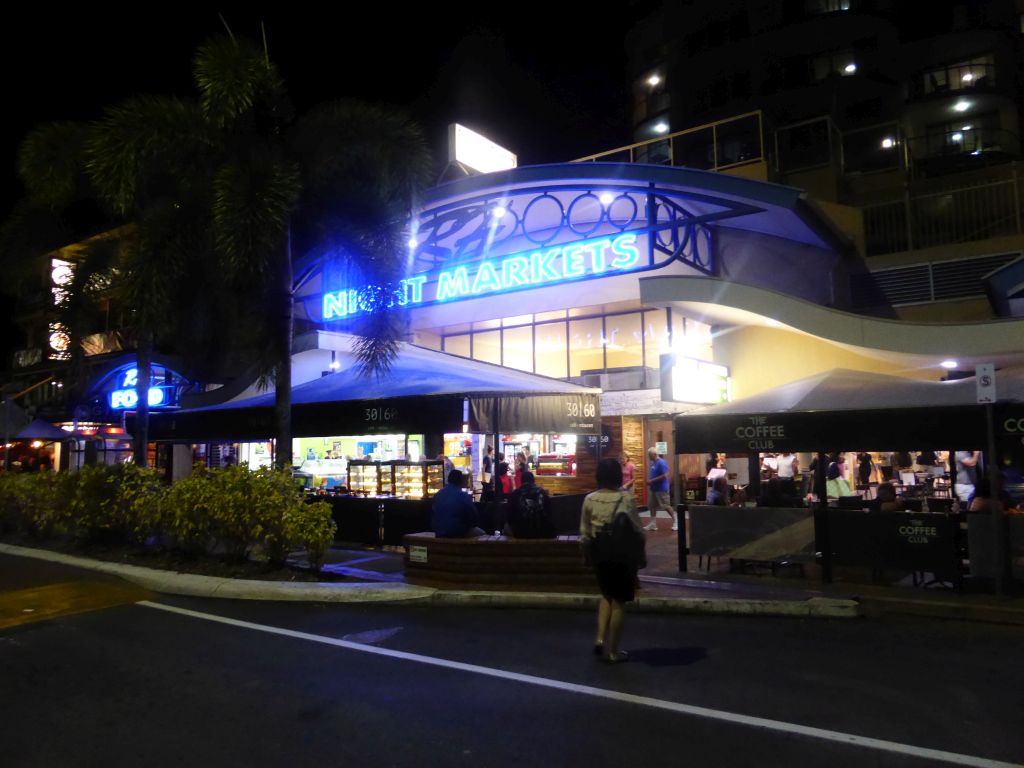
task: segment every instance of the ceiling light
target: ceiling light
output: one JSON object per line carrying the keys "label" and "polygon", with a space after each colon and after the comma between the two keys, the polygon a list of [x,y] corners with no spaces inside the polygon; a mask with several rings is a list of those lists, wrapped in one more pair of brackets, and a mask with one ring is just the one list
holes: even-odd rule
{"label": "ceiling light", "polygon": [[657,74],[652,74],[646,81],[648,85],[652,87],[657,86],[661,81],[661,77]]}
{"label": "ceiling light", "polygon": [[503,218],[506,215],[507,211],[505,208],[499,205],[494,207],[491,212],[493,217],[497,219]]}
{"label": "ceiling light", "polygon": [[663,133],[667,132],[669,128],[668,124],[662,121],[655,124],[653,127],[654,132],[659,133]]}
{"label": "ceiling light", "polygon": [[890,137],[886,137],[882,139],[881,145],[883,149],[888,149],[892,148],[895,144],[894,140]]}
{"label": "ceiling light", "polygon": [[954,369],[958,367],[958,361],[950,359],[941,362],[940,364],[942,368],[949,369]]}
{"label": "ceiling light", "polygon": [[972,125],[965,125],[961,127],[962,132],[963,131],[968,131],[972,129]]}
{"label": "ceiling light", "polygon": [[981,154],[981,150],[980,149],[976,149],[969,154],[976,156],[977,156]]}
{"label": "ceiling light", "polygon": [[614,195],[609,192],[604,192],[600,194],[599,199],[602,205],[607,206],[611,204],[614,200]]}
{"label": "ceiling light", "polygon": [[852,74],[856,72],[857,68],[856,64],[851,62],[844,67],[844,73],[848,74]]}
{"label": "ceiling light", "polygon": [[963,82],[971,82],[974,78],[974,74],[970,72],[966,72],[961,78]]}
{"label": "ceiling light", "polygon": [[959,132],[958,132],[951,134],[951,140],[955,142],[961,142],[963,138],[963,134]]}
{"label": "ceiling light", "polygon": [[956,103],[953,107],[954,110],[958,112],[963,112],[967,111],[970,107],[970,103],[966,101],[961,100]]}

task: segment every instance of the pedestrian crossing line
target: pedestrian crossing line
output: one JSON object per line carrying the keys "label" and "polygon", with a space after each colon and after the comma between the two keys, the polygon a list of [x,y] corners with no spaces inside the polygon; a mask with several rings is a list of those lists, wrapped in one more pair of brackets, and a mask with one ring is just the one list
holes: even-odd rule
{"label": "pedestrian crossing line", "polygon": [[131,585],[112,582],[78,581],[51,584],[8,592],[0,592],[0,630],[69,615],[97,611],[118,606],[132,604],[151,596],[149,592]]}
{"label": "pedestrian crossing line", "polygon": [[547,688],[663,710],[686,715],[822,740],[934,762],[978,768],[1024,768],[1024,764],[1012,763],[911,745],[718,710],[536,676],[359,643],[211,614],[145,600],[138,602],[140,606],[227,625],[400,660],[472,673]]}

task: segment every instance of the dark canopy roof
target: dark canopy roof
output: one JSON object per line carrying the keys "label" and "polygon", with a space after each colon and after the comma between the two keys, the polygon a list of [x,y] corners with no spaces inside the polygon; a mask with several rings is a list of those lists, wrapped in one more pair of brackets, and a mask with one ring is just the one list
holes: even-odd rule
{"label": "dark canopy roof", "polygon": [[[842,369],[836,369],[729,403],[697,409],[675,418],[676,449],[677,453],[776,451],[915,449],[981,448],[987,439],[985,409],[977,403],[974,377],[951,382],[930,382]],[[1024,410],[1024,373],[1018,368],[997,372],[997,393],[1000,399],[995,433],[1000,434],[1009,415]]]}

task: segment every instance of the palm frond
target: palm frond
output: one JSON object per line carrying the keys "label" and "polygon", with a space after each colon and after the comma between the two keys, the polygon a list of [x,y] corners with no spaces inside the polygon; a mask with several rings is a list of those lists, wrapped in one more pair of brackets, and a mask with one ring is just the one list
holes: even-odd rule
{"label": "palm frond", "polygon": [[35,202],[55,208],[62,208],[82,194],[82,158],[87,130],[83,123],[57,122],[42,125],[32,130],[25,138],[19,147],[17,157],[17,172],[31,199]]}
{"label": "palm frond", "polygon": [[356,327],[357,338],[354,345],[354,350],[357,362],[357,368],[361,376],[378,380],[383,380],[389,376],[394,362],[398,355],[402,338],[403,323],[399,314],[392,310],[382,309],[364,316]]}
{"label": "palm frond", "polygon": [[199,47],[193,62],[193,77],[200,94],[202,112],[209,123],[218,128],[229,127],[240,118],[257,109],[275,122],[282,123],[290,119],[290,109],[283,81],[275,65],[271,62],[262,48],[248,40],[231,36],[211,39]]}
{"label": "palm frond", "polygon": [[227,163],[218,169],[214,180],[213,221],[215,242],[236,274],[264,277],[271,273],[275,253],[283,246],[289,220],[301,190],[301,182],[297,166],[285,159],[277,158],[268,150],[251,152],[244,162]]}
{"label": "palm frond", "polygon": [[176,98],[141,96],[107,109],[102,119],[91,125],[84,147],[86,170],[101,199],[119,215],[128,217],[149,198],[169,195],[171,189],[177,189],[204,164],[214,139],[194,104]]}

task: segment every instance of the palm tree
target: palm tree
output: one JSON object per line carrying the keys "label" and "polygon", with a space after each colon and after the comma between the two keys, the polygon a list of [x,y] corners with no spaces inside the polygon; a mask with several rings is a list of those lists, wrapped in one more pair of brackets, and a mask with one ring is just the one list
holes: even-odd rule
{"label": "palm tree", "polygon": [[[406,238],[402,235],[417,192],[429,179],[430,161],[421,131],[396,110],[348,101],[321,105],[297,120],[293,116],[282,80],[264,48],[230,36],[201,45],[194,59],[194,78],[200,94],[198,101],[149,97],[135,98],[109,111],[90,131],[84,147],[88,176],[100,195],[118,214],[138,223],[140,232],[133,271],[139,328],[152,329],[163,313],[174,310],[165,304],[171,284],[156,274],[171,252],[186,258],[184,244],[201,241],[202,233],[212,233],[212,248],[235,285],[262,310],[256,319],[269,343],[259,359],[262,372],[275,380],[277,466],[291,466],[291,351],[293,328],[293,253],[323,248],[326,243],[344,243],[348,254],[358,254],[359,270],[385,281],[394,279]],[[361,335],[360,356],[367,373],[385,372],[393,358],[399,329],[394,318],[382,309],[355,331]],[[144,348],[152,339],[140,334],[140,382],[145,381]],[[145,420],[146,396],[140,387],[138,424]]]}

